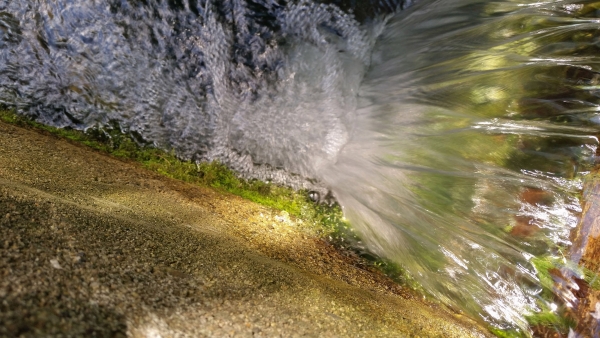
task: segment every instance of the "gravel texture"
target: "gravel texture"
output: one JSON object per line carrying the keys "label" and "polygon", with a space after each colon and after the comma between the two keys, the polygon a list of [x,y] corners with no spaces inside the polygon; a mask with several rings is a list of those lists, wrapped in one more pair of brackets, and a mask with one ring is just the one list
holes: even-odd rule
{"label": "gravel texture", "polygon": [[0,336],[47,337],[51,336],[78,337],[455,337],[482,337],[490,335],[471,321],[442,307],[426,303],[418,296],[394,284],[385,277],[365,267],[352,255],[338,251],[312,233],[309,226],[286,215],[230,195],[168,179],[144,170],[134,163],[123,162],[49,135],[0,123]]}

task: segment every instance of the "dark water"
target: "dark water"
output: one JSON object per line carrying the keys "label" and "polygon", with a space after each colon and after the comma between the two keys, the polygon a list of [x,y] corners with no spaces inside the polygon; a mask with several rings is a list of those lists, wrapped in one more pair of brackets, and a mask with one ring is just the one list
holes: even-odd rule
{"label": "dark water", "polygon": [[331,189],[363,240],[360,245],[407,268],[413,278],[438,299],[496,326],[526,329],[526,315],[560,310],[575,305],[568,293],[549,296],[539,273],[543,262],[559,262],[564,276],[582,277],[584,272],[570,255],[570,232],[577,224],[581,210],[578,198],[585,176],[595,164],[600,120],[599,4],[573,1],[542,1],[424,0],[415,4],[396,1],[290,1],[260,0],[136,1],[0,0],[0,102],[49,125],[82,129],[116,124],[140,139],[177,152],[184,159],[221,161],[245,175],[306,188],[314,178]]}

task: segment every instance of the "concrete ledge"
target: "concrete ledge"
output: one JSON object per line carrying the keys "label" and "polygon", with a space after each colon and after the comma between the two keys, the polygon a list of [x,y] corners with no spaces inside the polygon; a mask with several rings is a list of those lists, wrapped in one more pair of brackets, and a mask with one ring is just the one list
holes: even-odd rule
{"label": "concrete ledge", "polygon": [[481,337],[490,335],[474,323],[441,307],[423,302],[418,295],[399,287],[381,275],[361,268],[356,259],[339,252],[305,230],[301,221],[237,197],[162,177],[139,167],[34,131],[0,123],[0,324],[0,336],[164,336],[185,335],[203,337],[249,336],[390,337]]}

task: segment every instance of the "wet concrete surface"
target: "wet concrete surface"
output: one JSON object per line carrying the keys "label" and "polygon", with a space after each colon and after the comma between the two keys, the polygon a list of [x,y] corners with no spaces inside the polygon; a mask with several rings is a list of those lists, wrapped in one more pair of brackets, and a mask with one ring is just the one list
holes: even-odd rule
{"label": "wet concrete surface", "polygon": [[365,268],[353,257],[337,250],[314,234],[310,226],[283,213],[263,207],[231,195],[165,178],[145,170],[136,164],[121,161],[78,145],[30,130],[0,123],[0,336],[44,337],[48,336],[165,337],[185,336],[198,337],[484,337],[490,334],[469,319],[422,300],[420,296],[393,283],[383,275]]}

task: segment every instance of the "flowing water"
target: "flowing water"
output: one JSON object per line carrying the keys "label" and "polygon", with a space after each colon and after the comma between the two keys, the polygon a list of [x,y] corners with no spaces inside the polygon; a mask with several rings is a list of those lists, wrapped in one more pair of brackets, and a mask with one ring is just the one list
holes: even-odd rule
{"label": "flowing water", "polygon": [[600,4],[574,1],[476,0],[369,1],[199,0],[0,0],[0,103],[49,125],[81,129],[116,126],[145,142],[176,151],[183,159],[219,160],[246,176],[307,188],[317,183],[331,189],[363,241],[356,244],[403,266],[434,297],[496,326],[526,329],[526,315],[574,305],[569,291],[548,298],[538,272],[541,261],[563,260],[563,274],[582,277],[574,255],[569,262],[570,233],[579,220],[581,181],[594,165],[600,127],[600,53]]}

